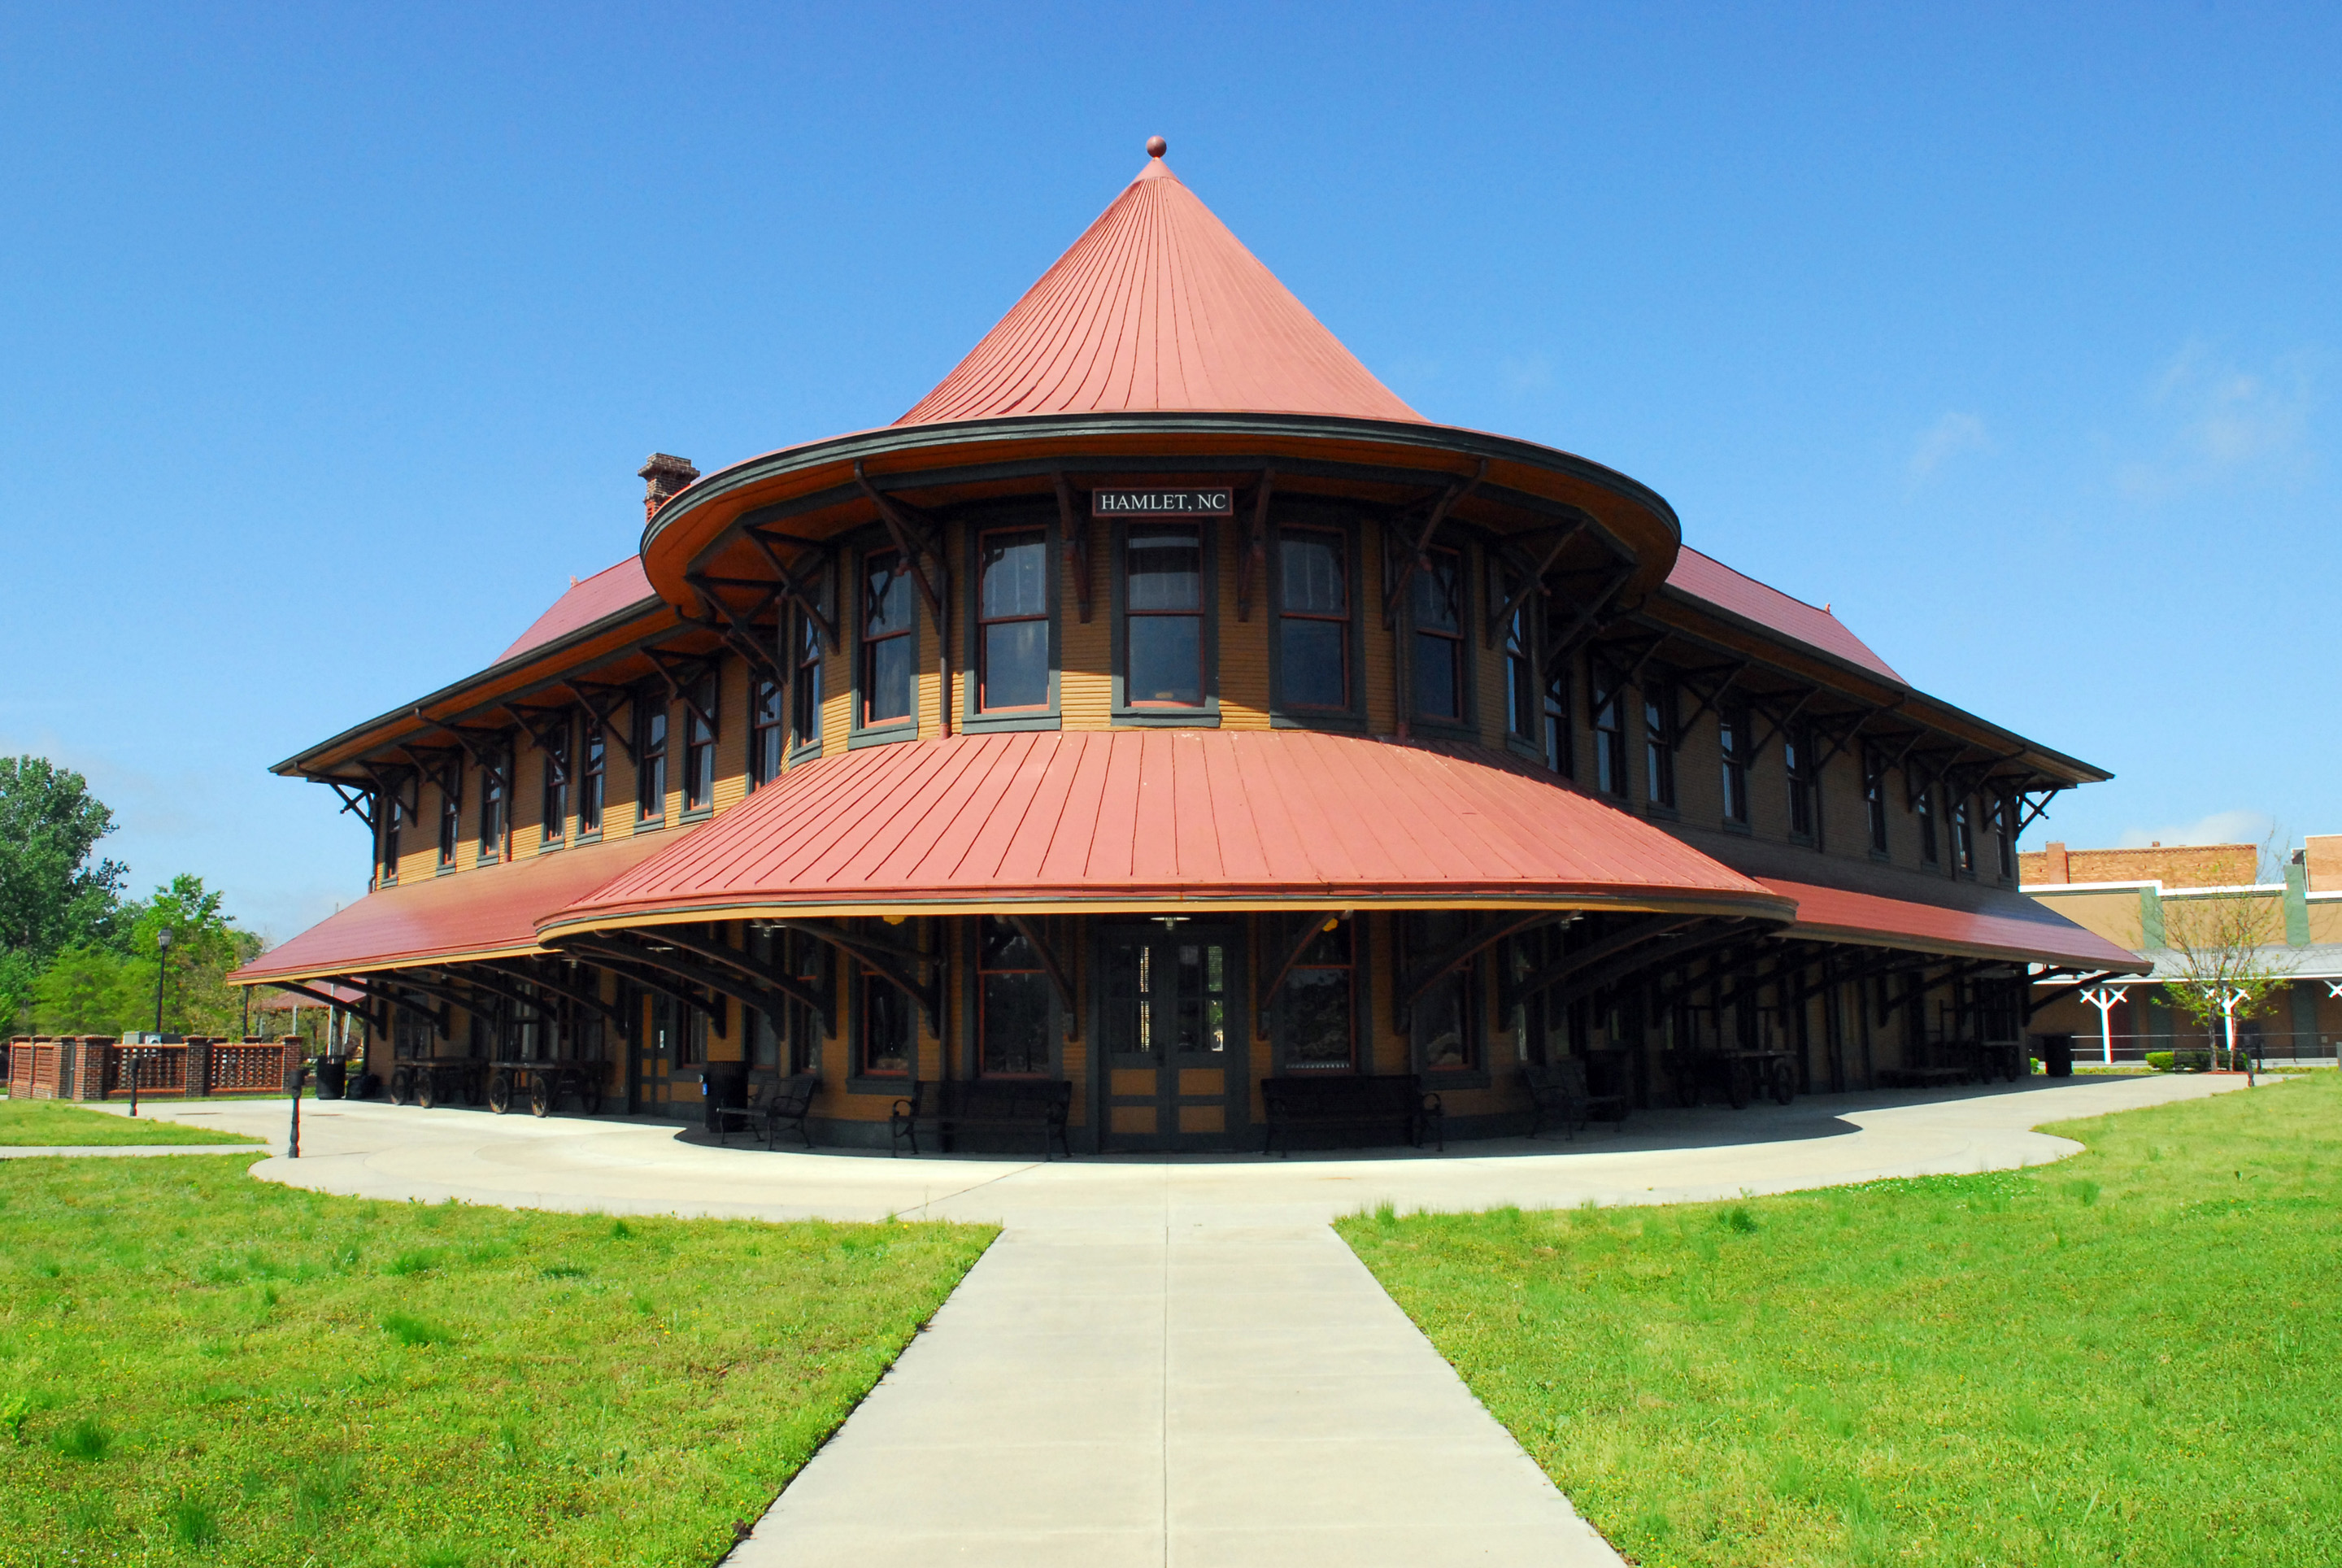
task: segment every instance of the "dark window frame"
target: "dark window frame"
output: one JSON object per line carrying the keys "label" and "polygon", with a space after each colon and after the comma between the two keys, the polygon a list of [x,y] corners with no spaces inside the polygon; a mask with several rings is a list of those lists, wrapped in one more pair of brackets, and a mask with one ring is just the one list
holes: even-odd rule
{"label": "dark window frame", "polygon": [[1963,879],[1975,880],[1978,875],[1975,844],[1973,796],[1963,793],[1955,799],[1947,819],[1950,831],[1953,873]]}
{"label": "dark window frame", "polygon": [[485,865],[507,859],[511,846],[512,820],[510,781],[513,769],[513,749],[505,745],[495,759],[500,766],[481,768],[480,805],[476,816],[477,836],[475,863]]}
{"label": "dark window frame", "polygon": [[1594,736],[1595,789],[1602,794],[1619,800],[1631,799],[1631,772],[1626,753],[1626,687],[1622,673],[1606,669],[1598,655],[1588,660],[1589,725]]}
{"label": "dark window frame", "polygon": [[[1369,955],[1366,920],[1355,915],[1336,924],[1347,941],[1347,961],[1336,964],[1309,961],[1306,953],[1291,967],[1264,1023],[1272,1045],[1273,1070],[1279,1076],[1357,1075],[1371,1069],[1366,1058],[1371,1043],[1370,1020],[1365,1016],[1373,994],[1368,964]],[[1303,972],[1326,972],[1346,970],[1348,976],[1349,1056],[1338,1066],[1319,1062],[1296,1063],[1288,1051],[1289,1037],[1286,1023],[1295,979]]]}
{"label": "dark window frame", "polygon": [[746,771],[748,792],[777,781],[786,765],[788,691],[786,684],[763,672],[751,670],[748,689],[748,716],[749,730]]}
{"label": "dark window frame", "polygon": [[[857,962],[848,966],[853,983],[853,1018],[850,1034],[851,1063],[849,1091],[887,1092],[918,1076],[919,1019],[917,1000],[889,978]],[[870,1067],[871,1026],[874,1011],[869,1000],[877,987],[892,993],[902,1009],[908,1033],[904,1069],[874,1070]]]}
{"label": "dark window frame", "polygon": [[[848,748],[916,739],[919,729],[924,604],[903,552],[890,544],[867,548],[856,552],[853,605],[852,678]],[[876,654],[885,643],[907,639],[909,663],[904,714],[875,721],[868,719]],[[867,592],[875,563],[886,558],[899,564],[886,593],[902,592],[906,613],[902,629],[871,635]]]}
{"label": "dark window frame", "polygon": [[[1469,1052],[1465,1065],[1437,1068],[1427,1060],[1419,1000],[1408,1017],[1406,1034],[1409,1070],[1421,1077],[1427,1091],[1487,1087],[1493,1081],[1487,1037],[1491,1020],[1486,1016],[1484,956],[1477,956],[1426,990],[1426,999],[1437,988],[1453,984],[1457,990],[1462,1016],[1460,1036]],[[1468,923],[1474,917],[1470,911],[1421,910],[1395,913],[1398,952],[1394,971],[1403,976],[1441,948],[1446,939],[1432,929],[1433,917],[1453,914]]]}
{"label": "dark window frame", "polygon": [[[1026,1081],[1051,1081],[1064,1075],[1063,1046],[1066,1021],[1062,1002],[1045,968],[993,968],[986,965],[982,921],[998,917],[978,915],[966,925],[962,1022],[960,1030],[966,1077]],[[1022,1072],[992,1071],[986,1066],[984,977],[995,974],[1037,975],[1048,1000],[1046,1028],[1045,1065],[1036,1070]]]}
{"label": "dark window frame", "polygon": [[[1113,524],[1108,558],[1111,677],[1111,723],[1121,727],[1217,728],[1220,722],[1218,565],[1219,528],[1215,518],[1193,518],[1136,523],[1119,519]],[[1193,526],[1200,544],[1199,578],[1202,702],[1193,707],[1127,702],[1127,538],[1132,527]]]}
{"label": "dark window frame", "polygon": [[405,803],[394,777],[382,791],[381,817],[382,826],[378,839],[376,859],[377,886],[395,885],[398,879],[398,862],[401,857],[402,835],[406,820]]}
{"label": "dark window frame", "polygon": [[436,869],[442,874],[456,869],[462,838],[461,825],[465,772],[464,763],[459,759],[450,762],[435,779],[440,799]]}
{"label": "dark window frame", "polygon": [[1645,809],[1651,813],[1672,814],[1679,810],[1678,766],[1681,737],[1680,707],[1675,684],[1663,676],[1647,676],[1642,680],[1640,709],[1645,753]]}
{"label": "dark window frame", "polygon": [[[1571,689],[1572,671],[1566,658],[1556,668],[1542,673],[1541,713],[1543,725],[1539,755],[1546,769],[1559,776],[1576,779],[1576,753]],[[1538,652],[1539,668],[1542,672],[1546,651],[1540,646]]]}
{"label": "dark window frame", "polygon": [[1926,867],[1940,868],[1942,860],[1938,840],[1933,788],[1928,787],[1911,793],[1908,809],[1917,819],[1921,864]]}
{"label": "dark window frame", "polygon": [[1717,728],[1719,760],[1720,819],[1726,828],[1742,832],[1752,831],[1748,749],[1751,739],[1751,710],[1745,702],[1727,702],[1718,707]]}
{"label": "dark window frame", "polygon": [[600,719],[588,716],[579,726],[577,739],[578,781],[576,807],[578,821],[577,842],[591,842],[601,839],[606,808],[608,737]]}
{"label": "dark window frame", "polygon": [[540,821],[540,849],[559,848],[567,841],[571,759],[574,753],[574,727],[566,713],[560,719],[551,746],[541,746]]}
{"label": "dark window frame", "polygon": [[[1452,633],[1418,625],[1416,608],[1419,587],[1431,578],[1428,568],[1418,568],[1406,586],[1404,611],[1399,635],[1407,638],[1406,690],[1396,695],[1405,704],[1411,726],[1459,738],[1477,737],[1474,622],[1476,605],[1471,550],[1463,544],[1426,546],[1424,555],[1453,557],[1456,628]],[[1454,718],[1425,712],[1419,702],[1423,678],[1421,646],[1426,638],[1452,643],[1454,659],[1453,691],[1457,711]]]}
{"label": "dark window frame", "polygon": [[636,829],[664,826],[666,819],[669,757],[672,740],[672,714],[664,690],[646,696],[638,691],[633,703],[636,734]]}
{"label": "dark window frame", "polygon": [[[823,709],[826,691],[829,652],[824,646],[820,624],[801,608],[793,609],[790,676],[786,704],[788,731],[786,745],[789,765],[820,754],[823,744]],[[832,575],[825,568],[824,582]]]}
{"label": "dark window frame", "polygon": [[[1282,507],[1272,503],[1262,592],[1266,608],[1271,728],[1314,728],[1362,732],[1366,729],[1364,618],[1360,613],[1363,590],[1363,533],[1355,517],[1315,507]],[[1294,705],[1285,698],[1284,623],[1287,618],[1317,622],[1338,621],[1344,628],[1342,638],[1347,701],[1341,706]],[[1338,538],[1343,554],[1345,613],[1338,618],[1316,612],[1287,612],[1285,608],[1283,544],[1287,532],[1328,534]]]}
{"label": "dark window frame", "polygon": [[1867,839],[1871,857],[1883,859],[1891,858],[1890,823],[1887,804],[1887,766],[1875,749],[1865,747],[1863,754]]}
{"label": "dark window frame", "polygon": [[[966,530],[966,570],[963,572],[964,633],[959,721],[962,732],[1054,730],[1062,728],[1063,618],[1062,540],[1054,508],[1046,511],[1034,508],[1001,511],[968,520]],[[983,708],[985,627],[1006,618],[1046,621],[1047,699],[1044,704],[1013,709]],[[1040,532],[1046,565],[1044,617],[983,618],[983,541],[990,534]]]}
{"label": "dark window frame", "polygon": [[1813,730],[1800,722],[1785,727],[1780,734],[1789,839],[1797,842],[1819,844],[1821,835],[1821,785],[1813,763]]}
{"label": "dark window frame", "polygon": [[723,683],[720,666],[712,666],[694,678],[691,695],[700,698],[708,710],[708,721],[704,723],[692,702],[679,701],[683,723],[679,820],[696,820],[710,815],[714,809],[721,735]]}
{"label": "dark window frame", "polygon": [[2016,808],[2013,797],[2004,791],[1992,799],[1992,830],[1995,842],[1997,879],[2004,883],[2014,883],[2017,879],[2015,835],[2012,829]]}

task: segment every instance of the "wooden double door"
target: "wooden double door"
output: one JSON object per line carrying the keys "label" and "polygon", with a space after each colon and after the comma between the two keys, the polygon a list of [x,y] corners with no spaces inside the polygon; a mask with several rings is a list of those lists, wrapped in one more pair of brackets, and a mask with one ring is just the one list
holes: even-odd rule
{"label": "wooden double door", "polygon": [[1098,930],[1096,968],[1098,1126],[1102,1149],[1112,1151],[1220,1150],[1246,1141],[1250,1029],[1241,973],[1245,952],[1241,926],[1182,919],[1106,925]]}

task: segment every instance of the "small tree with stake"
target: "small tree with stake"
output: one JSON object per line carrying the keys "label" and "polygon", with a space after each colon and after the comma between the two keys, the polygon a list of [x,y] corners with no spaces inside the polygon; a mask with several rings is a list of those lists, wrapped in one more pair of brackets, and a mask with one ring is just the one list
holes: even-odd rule
{"label": "small tree with stake", "polygon": [[2260,893],[2234,893],[2165,903],[2166,939],[2173,973],[2165,985],[2168,1000],[2215,1038],[2224,1038],[2227,1070],[2237,1068],[2236,1023],[2273,1011],[2279,989],[2291,978],[2297,961],[2284,945],[2282,903]]}

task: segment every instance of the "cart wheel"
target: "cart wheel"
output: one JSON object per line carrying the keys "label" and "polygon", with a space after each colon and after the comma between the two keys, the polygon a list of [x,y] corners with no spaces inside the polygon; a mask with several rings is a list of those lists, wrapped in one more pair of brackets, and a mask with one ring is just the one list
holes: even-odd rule
{"label": "cart wheel", "polygon": [[555,1097],[555,1090],[548,1076],[542,1072],[532,1075],[529,1090],[529,1104],[533,1114],[540,1118],[546,1116],[552,1109]]}
{"label": "cart wheel", "polygon": [[507,1073],[498,1071],[489,1078],[487,1085],[487,1104],[492,1112],[500,1115],[508,1112],[512,1102],[512,1083]]}
{"label": "cart wheel", "polygon": [[389,1089],[389,1099],[394,1105],[402,1106],[406,1105],[412,1098],[412,1075],[406,1069],[401,1068],[393,1070]]}
{"label": "cart wheel", "polygon": [[1729,1064],[1726,1075],[1727,1098],[1734,1110],[1745,1109],[1753,1098],[1754,1083],[1746,1063],[1736,1061]]}
{"label": "cart wheel", "polygon": [[589,1080],[582,1084],[578,1091],[579,1109],[583,1114],[589,1116],[597,1115],[602,1108],[603,1091],[600,1083]]}
{"label": "cart wheel", "polygon": [[414,1084],[416,1103],[420,1107],[426,1110],[436,1108],[440,1099],[436,1075],[429,1072],[421,1072],[415,1076]]}
{"label": "cart wheel", "polygon": [[1786,1061],[1774,1064],[1770,1076],[1770,1095],[1778,1105],[1786,1106],[1791,1103],[1796,1094],[1795,1075],[1789,1065]]}

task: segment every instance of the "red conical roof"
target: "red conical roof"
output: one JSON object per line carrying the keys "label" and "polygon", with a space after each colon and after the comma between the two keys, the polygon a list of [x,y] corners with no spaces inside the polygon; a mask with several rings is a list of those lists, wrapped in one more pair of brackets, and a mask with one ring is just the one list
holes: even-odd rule
{"label": "red conical roof", "polygon": [[958,366],[896,424],[1110,410],[1284,412],[1421,422],[1421,417],[1373,376],[1156,156]]}

